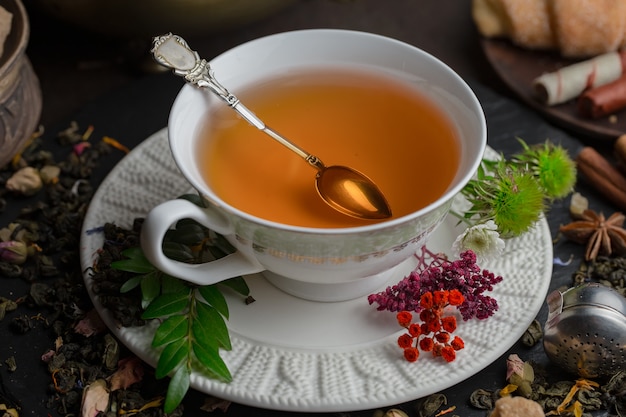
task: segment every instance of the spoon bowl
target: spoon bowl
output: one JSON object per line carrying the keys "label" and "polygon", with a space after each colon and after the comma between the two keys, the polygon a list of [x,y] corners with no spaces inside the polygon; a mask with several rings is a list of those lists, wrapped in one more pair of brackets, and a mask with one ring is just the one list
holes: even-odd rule
{"label": "spoon bowl", "polygon": [[363,174],[349,167],[334,165],[322,169],[318,174],[316,180],[316,187],[319,194],[331,207],[345,214],[353,217],[371,219],[384,219],[391,216],[391,210],[383,195],[371,180]]}

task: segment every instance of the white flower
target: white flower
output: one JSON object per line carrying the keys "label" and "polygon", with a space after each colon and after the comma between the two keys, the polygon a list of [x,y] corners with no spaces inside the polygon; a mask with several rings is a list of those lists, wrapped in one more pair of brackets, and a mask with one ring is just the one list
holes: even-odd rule
{"label": "white flower", "polygon": [[493,220],[488,220],[487,222],[474,225],[466,229],[462,234],[458,236],[452,246],[452,250],[457,257],[461,253],[467,250],[471,250],[476,254],[478,261],[484,261],[496,258],[502,254],[506,243],[501,239],[497,230],[497,226]]}

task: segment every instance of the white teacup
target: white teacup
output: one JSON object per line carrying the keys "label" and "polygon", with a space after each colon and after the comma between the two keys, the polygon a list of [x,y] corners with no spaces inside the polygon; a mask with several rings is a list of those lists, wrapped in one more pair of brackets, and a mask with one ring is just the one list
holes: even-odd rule
{"label": "white teacup", "polygon": [[[141,234],[141,245],[148,259],[162,271],[200,285],[212,284],[237,276],[261,272],[272,283],[290,294],[317,301],[337,301],[355,298],[372,293],[388,280],[388,273],[413,255],[427,240],[448,214],[453,199],[476,172],[486,146],[486,125],[482,109],[476,97],[464,81],[445,64],[418,48],[383,36],[353,31],[317,29],[282,33],[254,40],[227,51],[210,62],[216,77],[223,85],[236,94],[238,87],[290,68],[336,64],[362,65],[411,80],[444,110],[456,125],[460,137],[461,157],[459,170],[445,193],[433,203],[408,215],[368,226],[324,229],[291,226],[258,218],[226,203],[204,181],[195,158],[194,141],[204,126],[212,107],[226,105],[211,93],[186,85],[182,88],[173,105],[169,120],[169,141],[175,162],[185,177],[207,202],[209,208],[204,209],[184,200],[167,201],[156,207],[147,215]],[[162,253],[161,244],[168,228],[177,221],[188,217],[225,236],[236,249],[235,253],[216,261],[191,265],[170,260]]]}

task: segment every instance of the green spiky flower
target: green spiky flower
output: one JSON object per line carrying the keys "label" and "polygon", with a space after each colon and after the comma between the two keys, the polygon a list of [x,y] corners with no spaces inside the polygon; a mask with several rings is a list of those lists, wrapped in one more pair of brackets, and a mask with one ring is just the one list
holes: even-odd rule
{"label": "green spiky flower", "polygon": [[544,192],[536,177],[528,171],[519,170],[502,160],[495,165],[493,174],[480,174],[476,180],[472,180],[462,191],[472,206],[465,214],[465,219],[478,218],[482,221],[493,220],[496,224],[501,235],[506,238],[518,236],[529,230],[540,217],[544,210]]}
{"label": "green spiky flower", "polygon": [[540,145],[529,146],[519,138],[524,150],[507,160],[504,156],[497,160],[483,160],[474,179],[469,182],[461,192],[470,204],[470,208],[461,215],[454,213],[471,227],[491,220],[496,224],[498,233],[504,238],[516,237],[528,231],[540,217],[549,203],[555,199],[565,197],[573,190],[576,179],[576,170],[575,163],[564,148],[555,145],[548,141]]}
{"label": "green spiky flower", "polygon": [[553,199],[562,198],[571,193],[576,181],[576,168],[575,163],[570,157],[566,149],[561,146],[553,144],[547,141],[544,144],[531,147],[522,140],[518,139],[524,148],[522,152],[512,158],[513,162],[526,168],[536,176],[548,199]]}

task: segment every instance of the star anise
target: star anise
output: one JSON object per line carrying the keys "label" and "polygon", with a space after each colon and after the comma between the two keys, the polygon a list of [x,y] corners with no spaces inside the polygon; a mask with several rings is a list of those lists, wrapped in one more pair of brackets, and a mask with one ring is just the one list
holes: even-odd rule
{"label": "star anise", "polygon": [[561,226],[559,230],[569,239],[577,243],[586,244],[585,258],[587,261],[594,260],[598,254],[602,254],[606,255],[617,254],[622,255],[626,254],[626,231],[623,227],[626,216],[619,212],[613,213],[607,220],[602,213],[597,213],[590,209],[586,209],[579,215],[578,219],[566,225]]}

